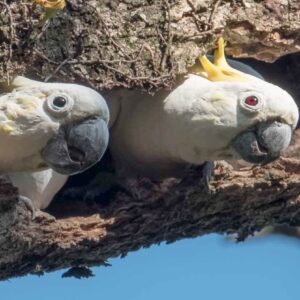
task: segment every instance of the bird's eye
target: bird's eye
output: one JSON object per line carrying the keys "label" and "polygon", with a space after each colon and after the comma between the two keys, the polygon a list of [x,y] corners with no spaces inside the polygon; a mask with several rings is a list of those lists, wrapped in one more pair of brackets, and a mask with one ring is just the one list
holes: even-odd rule
{"label": "bird's eye", "polygon": [[67,99],[61,96],[58,96],[54,98],[53,101],[53,105],[59,108],[63,108],[67,103]]}
{"label": "bird's eye", "polygon": [[254,106],[253,107],[258,105],[259,101],[259,99],[255,96],[248,96],[245,100],[245,104],[250,106]]}
{"label": "bird's eye", "polygon": [[68,95],[64,94],[56,94],[54,95],[50,95],[47,100],[46,103],[46,107],[48,111],[52,114],[57,117],[65,115],[66,113],[72,109],[73,105],[73,101]]}
{"label": "bird's eye", "polygon": [[263,102],[258,96],[254,95],[245,95],[240,101],[240,107],[249,112],[256,112],[262,108]]}

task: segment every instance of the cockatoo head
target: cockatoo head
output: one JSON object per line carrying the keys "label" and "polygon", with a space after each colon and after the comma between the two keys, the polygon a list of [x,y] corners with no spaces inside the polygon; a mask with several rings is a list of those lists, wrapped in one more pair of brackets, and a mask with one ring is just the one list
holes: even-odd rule
{"label": "cockatoo head", "polygon": [[215,59],[213,64],[204,56],[200,58],[203,69],[187,78],[183,84],[173,91],[165,101],[165,109],[172,115],[177,114],[177,118],[170,118],[171,122],[176,121],[176,128],[177,132],[182,130],[181,135],[187,135],[180,141],[179,154],[184,161],[197,164],[206,160],[229,159],[237,159],[241,158],[249,162],[265,164],[278,158],[283,150],[287,148],[290,143],[293,131],[297,124],[299,116],[297,105],[291,96],[281,88],[256,77],[238,71],[230,67],[225,60],[223,40],[219,39],[219,49],[215,52]]}
{"label": "cockatoo head", "polygon": [[2,146],[0,152],[0,172],[7,172],[37,170],[49,167],[62,174],[70,175],[84,171],[100,160],[108,144],[108,130],[109,112],[105,101],[101,95],[90,88],[75,84],[45,83],[35,81],[22,77],[16,77],[12,83],[13,91],[0,97],[0,137]]}

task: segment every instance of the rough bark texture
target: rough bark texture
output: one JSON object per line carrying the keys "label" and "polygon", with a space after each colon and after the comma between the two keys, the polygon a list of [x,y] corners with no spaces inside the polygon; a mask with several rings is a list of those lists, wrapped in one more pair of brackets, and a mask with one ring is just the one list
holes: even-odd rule
{"label": "rough bark texture", "polygon": [[253,232],[271,224],[279,224],[300,225],[300,165],[299,154],[300,134],[298,134],[298,145],[290,149],[290,158],[283,158],[270,166],[234,171],[221,166],[217,168],[210,194],[206,193],[199,184],[199,172],[195,169],[183,180],[168,179],[158,184],[145,179],[135,182],[135,187],[139,192],[139,199],[131,198],[121,192],[116,193],[113,201],[108,205],[78,201],[59,201],[52,206],[49,214],[40,211],[35,221],[30,221],[30,214],[24,205],[15,205],[16,194],[7,183],[0,183],[2,195],[8,193],[1,201],[1,217],[0,278],[3,279],[32,272],[52,271],[63,267],[103,265],[107,259],[119,255],[124,256],[128,252],[163,241],[172,242],[182,238],[193,237],[209,233],[238,233],[240,239],[243,239]]}
{"label": "rough bark texture", "polygon": [[227,52],[236,56],[251,57],[270,62],[286,54],[300,51],[300,4],[298,0],[270,0],[260,1],[246,0],[240,1],[218,0],[214,1],[204,0],[102,0],[70,0],[67,4],[67,8],[48,24],[42,28],[38,21],[42,14],[42,9],[28,1],[0,1],[0,57],[3,61],[0,67],[0,78],[6,78],[18,73],[49,79],[83,82],[97,88],[110,88],[118,86],[143,86],[147,88],[165,86],[169,86],[176,74],[185,73],[188,67],[194,64],[197,57],[215,46],[217,38],[222,34],[228,42]]}
{"label": "rough bark texture", "polygon": [[[188,66],[193,65],[197,56],[213,48],[219,35],[224,35],[228,42],[227,52],[236,56],[252,57],[270,62],[286,54],[300,51],[300,4],[298,0],[282,1],[269,0],[263,1],[204,1],[190,0],[172,1],[130,0],[114,1],[72,0],[67,2],[67,8],[42,29],[38,22],[43,10],[30,2],[14,1],[0,1],[0,77],[7,80],[13,75],[23,73],[29,76],[43,79],[85,83],[95,88],[134,87],[141,86],[148,89],[170,86],[175,76],[186,72]],[[168,179],[160,183],[154,183],[146,179],[134,182],[133,186],[138,191],[139,199],[134,199],[121,192],[114,194],[109,204],[94,203],[60,201],[54,203],[48,213],[40,212],[35,220],[30,221],[30,213],[23,204],[17,201],[17,191],[2,178],[0,182],[0,279],[76,266],[75,272],[90,273],[81,266],[105,265],[107,259],[164,241],[172,242],[182,238],[193,237],[209,233],[238,233],[240,240],[266,225],[279,224],[300,225],[300,191],[300,132],[285,158],[265,167],[246,168],[238,171],[222,166],[217,167],[211,193],[204,192],[199,182],[199,171],[195,169],[183,180]],[[280,60],[273,71],[285,75],[283,83],[296,96],[300,96],[299,55],[294,54]],[[265,72],[275,80],[273,74]]]}

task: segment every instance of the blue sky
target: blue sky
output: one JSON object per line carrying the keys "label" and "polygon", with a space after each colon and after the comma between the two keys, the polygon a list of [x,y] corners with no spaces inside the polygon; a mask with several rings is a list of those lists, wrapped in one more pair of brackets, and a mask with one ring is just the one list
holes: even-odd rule
{"label": "blue sky", "polygon": [[259,299],[286,300],[299,299],[300,291],[299,285],[300,265],[300,241],[288,237],[274,236],[237,244],[225,241],[223,237],[216,235],[211,235],[193,239],[182,240],[170,245],[153,246],[150,248],[131,253],[124,259],[111,259],[112,267],[98,267],[93,269],[96,277],[81,280],[71,279],[61,279],[62,272],[55,272],[42,277],[29,276],[0,283],[1,299],[10,300],[53,300],[102,299],[113,300],[117,299],[128,300],[204,299],[209,300],[219,299],[226,300],[250,300]]}

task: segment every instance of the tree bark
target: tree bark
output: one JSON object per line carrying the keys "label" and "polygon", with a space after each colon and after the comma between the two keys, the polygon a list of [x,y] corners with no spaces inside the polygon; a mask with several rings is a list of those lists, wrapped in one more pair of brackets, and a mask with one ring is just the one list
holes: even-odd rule
{"label": "tree bark", "polygon": [[[98,89],[124,87],[140,87],[153,91],[159,88],[171,87],[176,76],[185,73],[199,55],[213,49],[219,36],[223,35],[228,42],[227,50],[229,54],[241,57],[251,57],[270,62],[284,55],[295,53],[300,50],[300,4],[298,0],[283,1],[269,0],[262,1],[188,0],[175,1],[127,0],[118,1],[70,0],[65,10],[54,17],[48,25],[41,26],[39,20],[43,12],[41,8],[29,2],[17,1],[0,1],[0,75],[2,80],[9,80],[13,75],[22,73],[27,76],[41,79],[83,83]],[[0,184],[0,280],[32,273],[39,273],[70,267],[105,265],[108,258],[125,255],[130,251],[165,241],[173,242],[182,238],[193,237],[209,233],[237,233],[241,240],[267,225],[280,224],[299,225],[300,193],[300,132],[298,131],[293,145],[283,158],[268,166],[237,170],[219,165],[216,169],[210,193],[205,192],[199,182],[199,170],[193,168],[183,180],[167,179],[159,183],[144,179],[133,181],[133,187],[139,194],[138,200],[120,191],[114,194],[108,204],[88,203],[81,201],[57,201],[48,212],[38,212],[36,219],[30,220],[30,213],[22,203],[18,202],[17,190],[2,178]],[[294,96],[300,96],[299,55],[295,54],[279,60],[280,70],[287,70],[285,78]]]}
{"label": "tree bark", "polygon": [[67,8],[47,25],[41,27],[38,21],[42,14],[42,9],[28,1],[7,1],[0,1],[0,23],[1,33],[0,58],[2,62],[0,69],[0,77],[6,79],[17,73],[46,79],[65,80],[69,82],[83,82],[99,89],[120,86],[130,87],[143,86],[147,88],[170,86],[175,75],[186,73],[188,66],[192,66],[199,55],[205,53],[215,47],[218,37],[223,35],[228,42],[227,52],[235,56],[251,57],[270,62],[289,53],[294,53],[300,50],[300,23],[299,16],[300,4],[298,0],[266,0],[262,1],[244,0],[218,0],[214,1],[204,0],[105,0],[101,1],[91,0],[71,0],[67,2]]}

